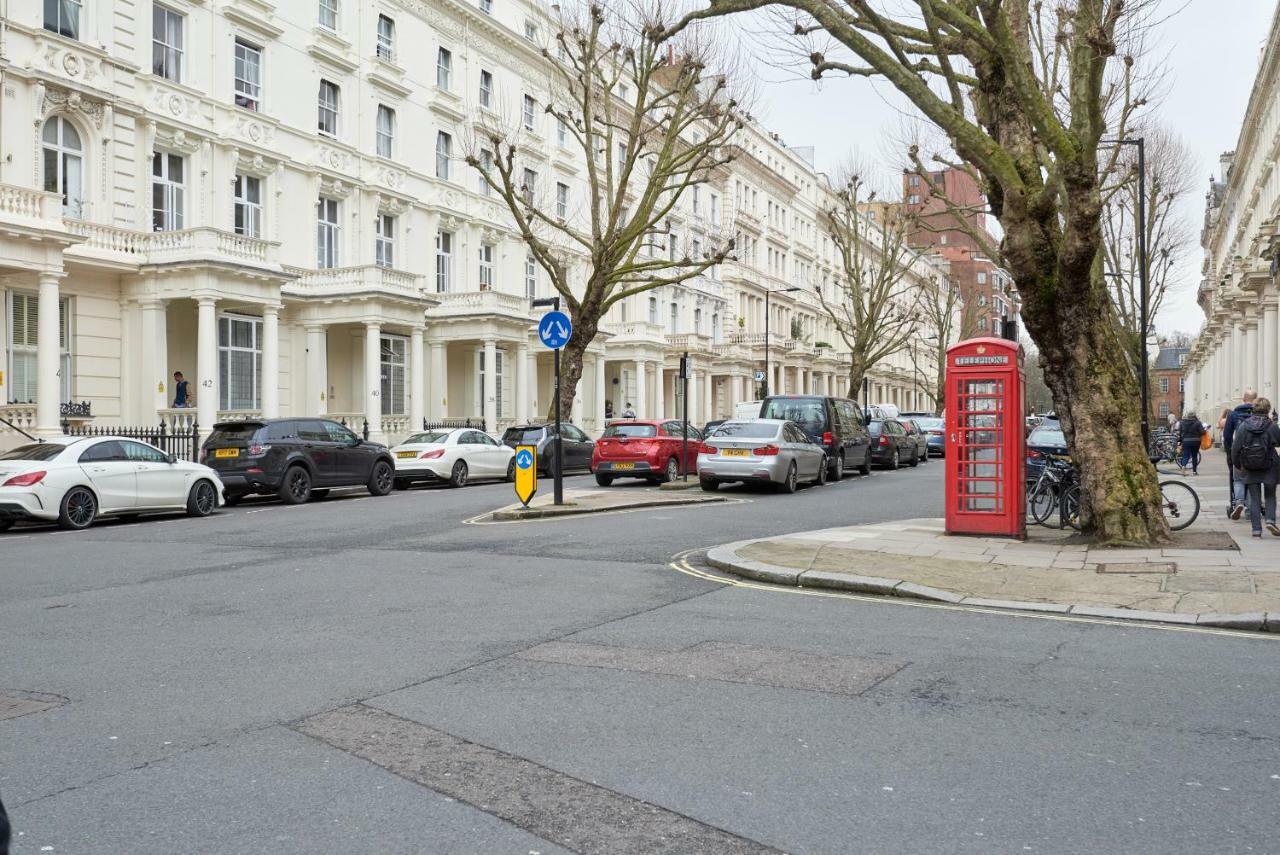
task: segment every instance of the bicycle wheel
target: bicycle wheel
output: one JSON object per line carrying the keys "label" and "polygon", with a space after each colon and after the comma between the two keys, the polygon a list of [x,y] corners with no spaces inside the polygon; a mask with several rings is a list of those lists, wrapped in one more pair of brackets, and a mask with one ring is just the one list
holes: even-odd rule
{"label": "bicycle wheel", "polygon": [[1163,511],[1172,531],[1180,531],[1188,527],[1197,519],[1200,509],[1200,503],[1197,493],[1187,484],[1181,481],[1169,480],[1160,482],[1159,486],[1161,491]]}
{"label": "bicycle wheel", "polygon": [[1062,491],[1059,500],[1059,505],[1062,522],[1078,532],[1081,528],[1080,513],[1080,489],[1078,484],[1072,484]]}
{"label": "bicycle wheel", "polygon": [[1027,499],[1027,506],[1028,514],[1036,524],[1045,525],[1058,504],[1057,493],[1054,485],[1042,482],[1037,484],[1035,489]]}

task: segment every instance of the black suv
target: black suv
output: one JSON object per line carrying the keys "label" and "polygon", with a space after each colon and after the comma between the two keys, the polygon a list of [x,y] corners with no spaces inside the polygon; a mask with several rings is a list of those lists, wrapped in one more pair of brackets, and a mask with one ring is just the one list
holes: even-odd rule
{"label": "black suv", "polygon": [[[552,473],[554,450],[554,423],[544,424],[530,424],[513,426],[505,430],[502,439],[503,444],[513,448],[519,445],[534,445],[537,449],[538,474],[549,478]],[[561,421],[562,451],[565,471],[590,469],[594,443],[581,429],[567,422]]]}
{"label": "black suv", "polygon": [[871,439],[862,411],[855,401],[843,398],[805,395],[778,395],[767,397],[762,403],[759,417],[763,419],[778,419],[792,421],[801,428],[810,440],[822,446],[826,451],[829,463],[828,478],[833,481],[841,479],[846,468],[857,467],[862,475],[870,474],[871,464]]}
{"label": "black suv", "polygon": [[320,418],[285,418],[281,419],[239,421],[218,423],[202,446],[201,461],[215,470],[224,484],[226,500],[230,504],[249,494],[275,494],[287,504],[301,504],[313,497],[322,499],[332,487],[364,486],[375,496],[387,495],[393,487],[394,462],[385,446],[363,440],[341,424]]}

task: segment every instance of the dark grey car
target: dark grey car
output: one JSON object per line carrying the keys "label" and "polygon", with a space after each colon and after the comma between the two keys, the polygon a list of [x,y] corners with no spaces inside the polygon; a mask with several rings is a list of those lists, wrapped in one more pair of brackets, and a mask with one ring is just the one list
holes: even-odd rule
{"label": "dark grey car", "polygon": [[[545,423],[511,426],[503,432],[502,443],[513,448],[519,445],[535,445],[537,454],[537,468],[539,476],[551,476],[552,470],[554,424]],[[594,442],[578,427],[566,422],[561,422],[562,448],[565,472],[590,470]]]}

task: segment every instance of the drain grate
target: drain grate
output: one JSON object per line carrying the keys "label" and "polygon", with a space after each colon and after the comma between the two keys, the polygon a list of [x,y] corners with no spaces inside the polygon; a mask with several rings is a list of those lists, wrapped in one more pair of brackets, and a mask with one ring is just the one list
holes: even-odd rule
{"label": "drain grate", "polygon": [[1100,563],[1098,567],[1098,573],[1121,574],[1154,574],[1169,575],[1177,572],[1177,564],[1172,562],[1112,562],[1108,563]]}
{"label": "drain grate", "polygon": [[57,695],[11,690],[0,690],[0,721],[47,711],[67,703],[67,699]]}

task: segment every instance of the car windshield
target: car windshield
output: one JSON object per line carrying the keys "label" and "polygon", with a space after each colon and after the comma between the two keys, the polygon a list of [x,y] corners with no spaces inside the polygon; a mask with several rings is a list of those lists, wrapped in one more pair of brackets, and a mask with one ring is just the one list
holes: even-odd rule
{"label": "car windshield", "polygon": [[535,444],[542,438],[544,428],[540,427],[534,427],[530,428],[510,428],[505,431],[503,438],[503,442],[507,444]]}
{"label": "car windshield", "polygon": [[765,439],[774,438],[778,434],[779,426],[775,424],[756,422],[728,422],[717,427],[710,438],[740,439]]}
{"label": "car windshield", "polygon": [[0,455],[0,460],[50,461],[65,449],[64,445],[53,443],[37,443],[19,446]]}
{"label": "car windshield", "polygon": [[1033,431],[1027,440],[1028,444],[1044,446],[1066,446],[1065,436],[1062,430],[1056,427],[1042,427]]}
{"label": "car windshield", "polygon": [[936,417],[919,417],[914,420],[922,430],[937,430],[944,428],[944,419]]}
{"label": "car windshield", "polygon": [[877,434],[881,432],[883,428],[883,422],[879,420],[874,420],[868,423],[868,429],[871,434]]}
{"label": "car windshield", "polygon": [[403,444],[421,444],[444,443],[449,435],[449,431],[435,431],[416,434],[406,439]]}
{"label": "car windshield", "polygon": [[655,426],[642,424],[616,424],[607,426],[602,437],[654,437],[658,434]]}
{"label": "car windshield", "polygon": [[825,404],[822,399],[784,399],[768,400],[761,413],[762,419],[775,419],[792,421],[809,433],[818,433],[822,431],[826,422]]}
{"label": "car windshield", "polygon": [[259,423],[248,423],[241,425],[224,425],[215,428],[206,442],[206,445],[231,444],[242,444],[249,443],[257,432],[264,426]]}

